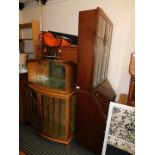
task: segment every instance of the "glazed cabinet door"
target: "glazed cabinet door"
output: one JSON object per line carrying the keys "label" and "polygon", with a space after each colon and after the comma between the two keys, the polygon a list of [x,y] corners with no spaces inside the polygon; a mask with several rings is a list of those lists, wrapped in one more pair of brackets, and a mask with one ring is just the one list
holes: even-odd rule
{"label": "glazed cabinet door", "polygon": [[42,99],[43,99],[42,106],[42,115],[41,128],[41,132],[46,135],[50,137],[61,138],[65,138],[65,133],[66,119],[65,104],[65,100],[63,99],[59,99],[59,98],[44,96],[43,94]]}
{"label": "glazed cabinet door", "polygon": [[42,111],[41,128],[41,132],[46,138],[67,144],[69,143],[73,133],[74,128],[75,108],[75,95],[67,95],[64,97],[54,96],[50,96],[42,95]]}
{"label": "glazed cabinet door", "polygon": [[26,97],[27,103],[26,107],[27,111],[27,115],[28,119],[27,117],[29,123],[35,128],[39,130],[40,128],[41,123],[41,119],[39,110],[40,108],[39,109],[38,98],[40,97],[39,94],[38,94],[33,90],[29,88],[27,88],[26,93]]}

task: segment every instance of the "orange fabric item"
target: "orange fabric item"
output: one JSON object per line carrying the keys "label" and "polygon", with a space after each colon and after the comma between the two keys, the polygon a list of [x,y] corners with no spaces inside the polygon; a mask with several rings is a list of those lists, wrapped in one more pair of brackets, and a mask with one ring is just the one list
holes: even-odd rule
{"label": "orange fabric item", "polygon": [[43,36],[44,42],[44,43],[48,45],[49,46],[53,47],[54,46],[70,46],[71,44],[68,40],[61,38],[56,38],[51,34],[53,33],[47,32],[45,33],[44,34],[44,38]]}
{"label": "orange fabric item", "polygon": [[61,46],[70,46],[72,44],[67,40],[62,38]]}
{"label": "orange fabric item", "polygon": [[56,39],[55,38],[51,33],[47,32],[45,33],[44,34],[43,39],[45,44],[47,44],[49,46],[59,46],[57,45],[56,44]]}

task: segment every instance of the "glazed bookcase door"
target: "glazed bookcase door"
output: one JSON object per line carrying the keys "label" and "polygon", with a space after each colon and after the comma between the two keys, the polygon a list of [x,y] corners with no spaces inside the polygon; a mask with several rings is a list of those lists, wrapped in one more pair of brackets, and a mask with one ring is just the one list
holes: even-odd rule
{"label": "glazed bookcase door", "polygon": [[92,10],[80,11],[79,16],[79,27],[78,54],[78,58],[77,81],[77,85],[83,90],[91,91],[104,81],[107,77],[109,61],[110,48],[112,35],[112,23],[103,11],[99,8]]}
{"label": "glazed bookcase door", "polygon": [[31,125],[37,129],[40,129],[40,119],[38,109],[39,111],[37,100],[39,99],[37,99],[38,97],[36,92],[31,89],[27,88],[26,93],[27,106],[26,104],[27,108],[27,113],[28,121]]}
{"label": "glazed bookcase door", "polygon": [[107,23],[106,19],[105,19],[101,16],[99,14],[98,19],[98,26],[97,31],[96,42],[94,52],[94,60],[93,77],[93,87],[95,87],[103,81],[106,77],[105,74],[103,77],[103,75],[106,65],[104,62],[105,62],[106,50],[105,52],[106,38],[107,36],[106,31],[106,27]]}
{"label": "glazed bookcase door", "polygon": [[106,79],[107,77],[109,62],[110,48],[111,44],[112,32],[112,25],[104,16],[99,13],[98,18],[97,34],[96,38],[96,42],[94,50],[94,60],[93,77],[93,86],[94,88]]}
{"label": "glazed bookcase door", "polygon": [[104,72],[102,74],[103,77],[101,78],[103,79],[107,78],[108,70],[109,63],[110,53],[111,42],[112,36],[113,27],[111,23],[108,22],[106,28],[106,32],[105,47],[105,51],[104,62],[103,67],[104,65],[104,70],[103,68]]}

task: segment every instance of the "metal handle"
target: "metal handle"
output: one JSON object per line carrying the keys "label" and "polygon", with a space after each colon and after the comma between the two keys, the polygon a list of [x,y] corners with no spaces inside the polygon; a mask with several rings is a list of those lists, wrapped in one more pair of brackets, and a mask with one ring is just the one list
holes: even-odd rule
{"label": "metal handle", "polygon": [[80,87],[81,86],[76,85],[76,89],[78,89],[79,91]]}

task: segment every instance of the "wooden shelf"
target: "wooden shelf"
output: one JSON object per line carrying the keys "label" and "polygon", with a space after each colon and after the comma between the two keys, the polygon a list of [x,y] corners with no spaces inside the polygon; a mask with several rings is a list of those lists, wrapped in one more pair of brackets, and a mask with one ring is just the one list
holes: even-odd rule
{"label": "wooden shelf", "polygon": [[19,41],[30,40],[34,40],[31,38],[21,38],[23,39],[19,39]]}
{"label": "wooden shelf", "polygon": [[21,29],[27,28],[31,28],[32,27],[32,23],[27,23],[23,24],[20,24],[19,27]]}

